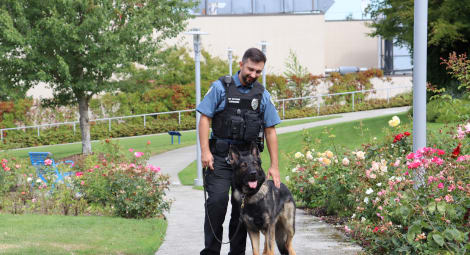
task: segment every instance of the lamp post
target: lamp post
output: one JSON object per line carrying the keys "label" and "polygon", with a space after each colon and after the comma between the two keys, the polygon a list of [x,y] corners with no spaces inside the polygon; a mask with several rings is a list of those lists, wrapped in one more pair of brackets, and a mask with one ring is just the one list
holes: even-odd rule
{"label": "lamp post", "polygon": [[228,59],[229,73],[231,77],[232,75],[232,68],[233,54],[233,50],[232,48],[228,48],[227,50],[228,54]]}
{"label": "lamp post", "polygon": [[[208,33],[201,32],[197,27],[184,34],[193,35],[194,49],[195,57],[195,73],[196,95],[196,106],[200,104],[201,99],[200,94],[201,94],[200,83],[200,54],[201,50],[200,46],[201,42],[201,35],[205,35]],[[201,158],[200,140],[199,133],[199,129],[200,113],[196,111],[196,122],[197,144],[197,169],[198,177],[194,181],[195,186],[202,186],[203,182]]]}
{"label": "lamp post", "polygon": [[[266,54],[267,42],[263,40],[263,41],[260,42],[261,48],[262,51],[265,56],[266,56]],[[263,86],[266,87],[266,65],[265,65],[262,72]]]}

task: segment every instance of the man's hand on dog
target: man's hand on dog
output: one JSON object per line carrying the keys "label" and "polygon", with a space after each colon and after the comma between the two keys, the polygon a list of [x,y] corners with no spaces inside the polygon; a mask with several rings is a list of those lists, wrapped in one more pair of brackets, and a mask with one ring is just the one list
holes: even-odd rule
{"label": "man's hand on dog", "polygon": [[202,152],[201,159],[203,168],[207,168],[207,167],[211,169],[212,170],[214,170],[213,164],[214,160],[212,153],[209,151],[205,152]]}
{"label": "man's hand on dog", "polygon": [[279,190],[280,186],[280,179],[279,170],[278,168],[270,167],[268,171],[268,178],[271,177],[272,177],[275,185]]}

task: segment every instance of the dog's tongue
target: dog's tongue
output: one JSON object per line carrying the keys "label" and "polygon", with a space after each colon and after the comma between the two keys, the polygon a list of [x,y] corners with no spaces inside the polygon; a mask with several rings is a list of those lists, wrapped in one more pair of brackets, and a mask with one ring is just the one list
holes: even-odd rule
{"label": "dog's tongue", "polygon": [[255,189],[257,186],[257,181],[251,181],[249,182],[248,183],[249,187],[253,189]]}

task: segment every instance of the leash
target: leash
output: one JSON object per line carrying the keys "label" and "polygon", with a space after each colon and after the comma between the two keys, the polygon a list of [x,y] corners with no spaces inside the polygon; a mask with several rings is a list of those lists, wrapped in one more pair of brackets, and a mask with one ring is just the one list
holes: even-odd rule
{"label": "leash", "polygon": [[206,184],[206,179],[205,181],[207,171],[209,171],[208,168],[203,168],[203,182],[205,205],[205,213],[207,216],[210,227],[213,235],[218,242],[222,244],[227,244],[231,243],[238,233],[239,230],[242,223],[242,219],[241,214],[245,204],[245,194],[242,195],[242,201],[239,219],[239,221],[235,232],[231,239],[228,240],[230,241],[224,242],[217,237],[213,228],[208,211],[207,203]]}

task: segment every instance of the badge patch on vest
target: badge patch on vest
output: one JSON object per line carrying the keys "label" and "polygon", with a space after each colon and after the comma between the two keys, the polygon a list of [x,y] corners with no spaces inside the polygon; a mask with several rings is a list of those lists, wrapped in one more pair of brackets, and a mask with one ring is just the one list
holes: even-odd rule
{"label": "badge patch on vest", "polygon": [[251,102],[251,106],[253,110],[256,110],[258,108],[259,104],[259,100],[257,99],[253,99]]}

